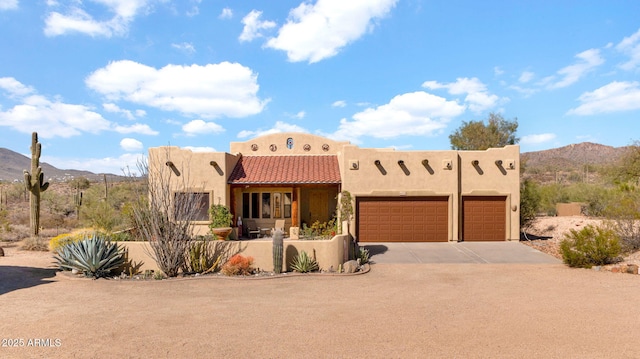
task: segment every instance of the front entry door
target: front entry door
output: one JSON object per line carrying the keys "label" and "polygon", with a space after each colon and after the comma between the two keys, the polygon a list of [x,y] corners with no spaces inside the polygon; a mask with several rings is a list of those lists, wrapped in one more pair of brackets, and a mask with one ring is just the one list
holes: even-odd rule
{"label": "front entry door", "polygon": [[310,194],[309,212],[310,224],[311,225],[317,221],[321,223],[326,222],[329,220],[327,191],[311,191]]}

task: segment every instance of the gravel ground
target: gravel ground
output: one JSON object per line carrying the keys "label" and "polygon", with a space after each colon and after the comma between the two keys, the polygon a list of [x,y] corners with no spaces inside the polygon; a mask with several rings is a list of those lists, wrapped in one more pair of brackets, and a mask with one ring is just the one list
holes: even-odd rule
{"label": "gravel ground", "polygon": [[[521,242],[562,260],[562,256],[559,250],[560,243],[564,238],[565,233],[569,233],[570,229],[580,230],[588,225],[592,225],[597,226],[602,224],[602,219],[579,216],[567,216],[565,217],[539,217],[533,224],[531,228],[528,232],[530,240]],[[640,265],[640,251],[625,255],[622,262],[616,264],[603,267],[604,270],[609,270],[630,264]]]}
{"label": "gravel ground", "polygon": [[355,276],[298,277],[256,280],[205,277],[156,281],[127,281],[78,279],[59,274],[50,267],[50,254],[17,251],[15,247],[5,248],[6,257],[0,257],[0,337],[0,358],[239,358],[437,358],[441,357],[480,358],[623,358],[640,357],[640,306],[636,305],[636,298],[640,297],[640,276],[568,268],[562,265],[436,264],[373,264],[369,273]]}

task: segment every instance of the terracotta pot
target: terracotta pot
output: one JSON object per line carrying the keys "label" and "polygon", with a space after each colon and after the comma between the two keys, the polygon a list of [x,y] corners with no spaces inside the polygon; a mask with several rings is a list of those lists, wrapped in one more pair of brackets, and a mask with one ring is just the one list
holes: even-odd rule
{"label": "terracotta pot", "polygon": [[211,229],[212,233],[216,235],[219,240],[226,240],[229,234],[231,233],[232,229],[231,227],[222,227],[220,228],[213,228]]}

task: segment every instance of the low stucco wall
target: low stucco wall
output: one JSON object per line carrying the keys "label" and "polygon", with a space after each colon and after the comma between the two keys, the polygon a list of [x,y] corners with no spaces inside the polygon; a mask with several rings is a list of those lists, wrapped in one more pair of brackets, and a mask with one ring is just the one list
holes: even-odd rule
{"label": "low stucco wall", "polygon": [[[344,262],[344,248],[348,235],[338,235],[329,240],[284,240],[283,261],[287,271],[291,271],[290,264],[294,257],[303,251],[315,257],[321,270],[338,269],[338,266]],[[272,240],[247,240],[245,241],[212,241],[213,250],[222,255],[221,265],[233,255],[238,254],[245,256],[250,256],[254,258],[254,267],[266,271],[273,271]],[[150,270],[158,270],[156,263],[150,255],[152,249],[147,242],[119,242],[128,252],[128,258],[136,265],[143,264],[139,267],[139,271]]]}

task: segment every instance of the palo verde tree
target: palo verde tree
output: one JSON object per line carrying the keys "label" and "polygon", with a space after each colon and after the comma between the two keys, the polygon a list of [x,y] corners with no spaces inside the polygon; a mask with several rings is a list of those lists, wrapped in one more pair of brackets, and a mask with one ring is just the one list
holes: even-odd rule
{"label": "palo verde tree", "polygon": [[502,147],[515,144],[519,142],[519,138],[515,137],[518,126],[517,119],[509,120],[504,119],[502,115],[494,113],[490,113],[486,125],[484,121],[463,121],[462,125],[452,133],[449,137],[452,149],[457,150],[484,150],[494,147]]}
{"label": "palo verde tree", "polygon": [[32,236],[37,237],[39,233],[40,206],[41,192],[44,192],[48,188],[49,184],[48,182],[44,182],[44,176],[39,161],[41,153],[41,143],[38,142],[37,132],[32,132],[31,157],[31,172],[24,170],[24,177],[26,189],[30,192],[30,232]]}

